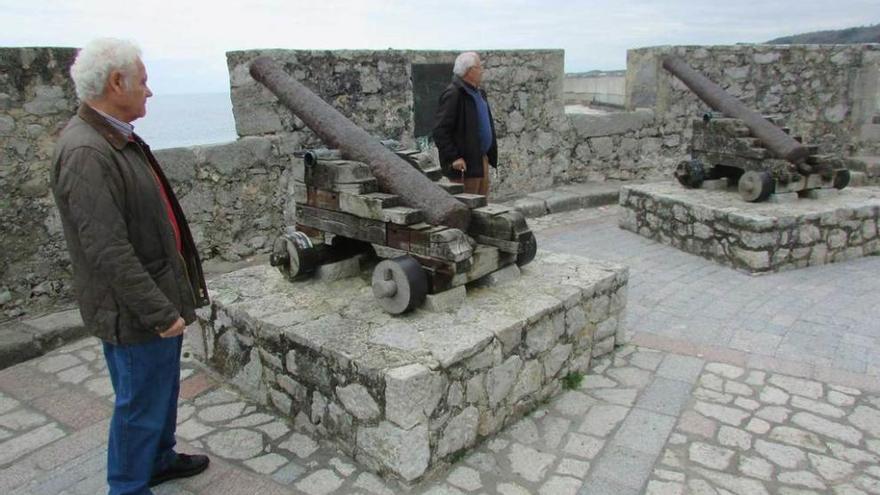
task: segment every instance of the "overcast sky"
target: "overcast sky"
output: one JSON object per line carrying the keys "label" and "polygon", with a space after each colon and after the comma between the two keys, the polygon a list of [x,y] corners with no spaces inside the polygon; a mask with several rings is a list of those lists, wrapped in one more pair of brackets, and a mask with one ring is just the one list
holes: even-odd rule
{"label": "overcast sky", "polygon": [[720,2],[709,0],[441,0],[317,0],[243,0],[228,3],[215,0],[0,0],[0,46],[81,46],[94,37],[105,36],[129,38],[142,46],[152,88],[156,94],[222,92],[229,90],[224,53],[229,50],[256,48],[327,49],[507,49],[564,48],[566,72],[624,68],[627,48],[675,44],[724,44],[760,42],[786,35],[880,23],[880,0],[732,0]]}

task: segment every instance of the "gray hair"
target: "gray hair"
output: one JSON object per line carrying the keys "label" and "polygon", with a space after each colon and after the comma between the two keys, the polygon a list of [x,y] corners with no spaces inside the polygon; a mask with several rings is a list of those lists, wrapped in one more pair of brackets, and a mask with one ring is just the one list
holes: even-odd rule
{"label": "gray hair", "polygon": [[136,62],[141,56],[141,49],[130,41],[112,38],[101,38],[92,41],[80,50],[70,70],[70,74],[73,80],[78,98],[82,101],[93,100],[102,97],[108,78],[113,70],[117,70],[126,75],[126,82],[136,74]]}
{"label": "gray hair", "polygon": [[479,55],[475,52],[463,52],[455,60],[453,69],[453,73],[459,77],[463,77],[470,68],[476,65],[476,64],[479,59]]}

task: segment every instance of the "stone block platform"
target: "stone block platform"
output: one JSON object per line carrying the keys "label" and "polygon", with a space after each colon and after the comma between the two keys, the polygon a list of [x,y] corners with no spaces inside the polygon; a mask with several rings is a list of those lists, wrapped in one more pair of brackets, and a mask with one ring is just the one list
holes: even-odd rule
{"label": "stone block platform", "polygon": [[522,269],[522,276],[493,286],[468,287],[465,301],[449,313],[420,310],[396,318],[383,312],[375,301],[368,281],[369,267],[358,277],[328,282],[314,280],[292,283],[268,266],[245,268],[211,280],[212,306],[201,313],[201,333],[194,340],[194,353],[249,395],[282,412],[297,423],[335,442],[340,449],[371,470],[409,482],[426,478],[561,390],[563,376],[588,371],[592,358],[610,352],[622,337],[628,275],[626,268],[573,256],[540,252],[534,261]]}
{"label": "stone block platform", "polygon": [[824,191],[814,199],[803,198],[782,202],[775,202],[749,203],[742,200],[737,192],[730,190],[685,189],[674,181],[622,187],[619,202],[622,208],[618,226],[640,235],[723,264],[752,273],[771,272],[843,261],[880,253],[880,239],[878,235],[878,218],[880,214],[880,188],[858,188]]}

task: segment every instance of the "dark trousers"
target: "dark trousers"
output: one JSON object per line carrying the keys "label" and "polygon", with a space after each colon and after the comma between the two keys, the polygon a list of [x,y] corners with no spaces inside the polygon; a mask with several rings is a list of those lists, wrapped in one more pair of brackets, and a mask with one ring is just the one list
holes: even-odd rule
{"label": "dark trousers", "polygon": [[111,422],[108,446],[108,483],[110,487],[109,495],[153,495],[148,486],[151,475],[164,469],[175,459],[174,449],[180,374],[180,360],[182,336],[166,339],[158,339],[139,345],[115,345],[104,343],[104,353],[115,394],[115,404]]}

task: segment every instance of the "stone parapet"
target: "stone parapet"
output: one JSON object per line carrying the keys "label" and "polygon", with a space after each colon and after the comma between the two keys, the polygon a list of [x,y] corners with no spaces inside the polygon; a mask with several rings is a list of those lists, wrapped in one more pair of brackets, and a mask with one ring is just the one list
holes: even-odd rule
{"label": "stone parapet", "polygon": [[738,269],[753,273],[772,272],[842,261],[880,253],[880,240],[878,236],[878,218],[880,214],[880,189],[871,187],[865,188],[821,191],[817,199],[804,198],[781,202],[744,203],[736,191],[726,190],[685,189],[675,182],[621,187],[619,202],[622,208],[619,224],[621,228]]}
{"label": "stone parapet", "polygon": [[381,311],[364,276],[331,282],[312,281],[291,283],[269,266],[252,267],[223,275],[209,283],[214,302],[210,310],[201,313],[202,330],[195,339],[195,353],[246,393],[335,442],[340,449],[375,472],[413,482],[454,461],[458,456],[528,412],[561,389],[563,376],[588,371],[593,357],[610,352],[622,338],[628,274],[625,268],[572,256],[541,252],[533,262],[522,268],[522,277],[492,286],[469,288],[466,300],[453,312],[416,311],[400,318]]}

